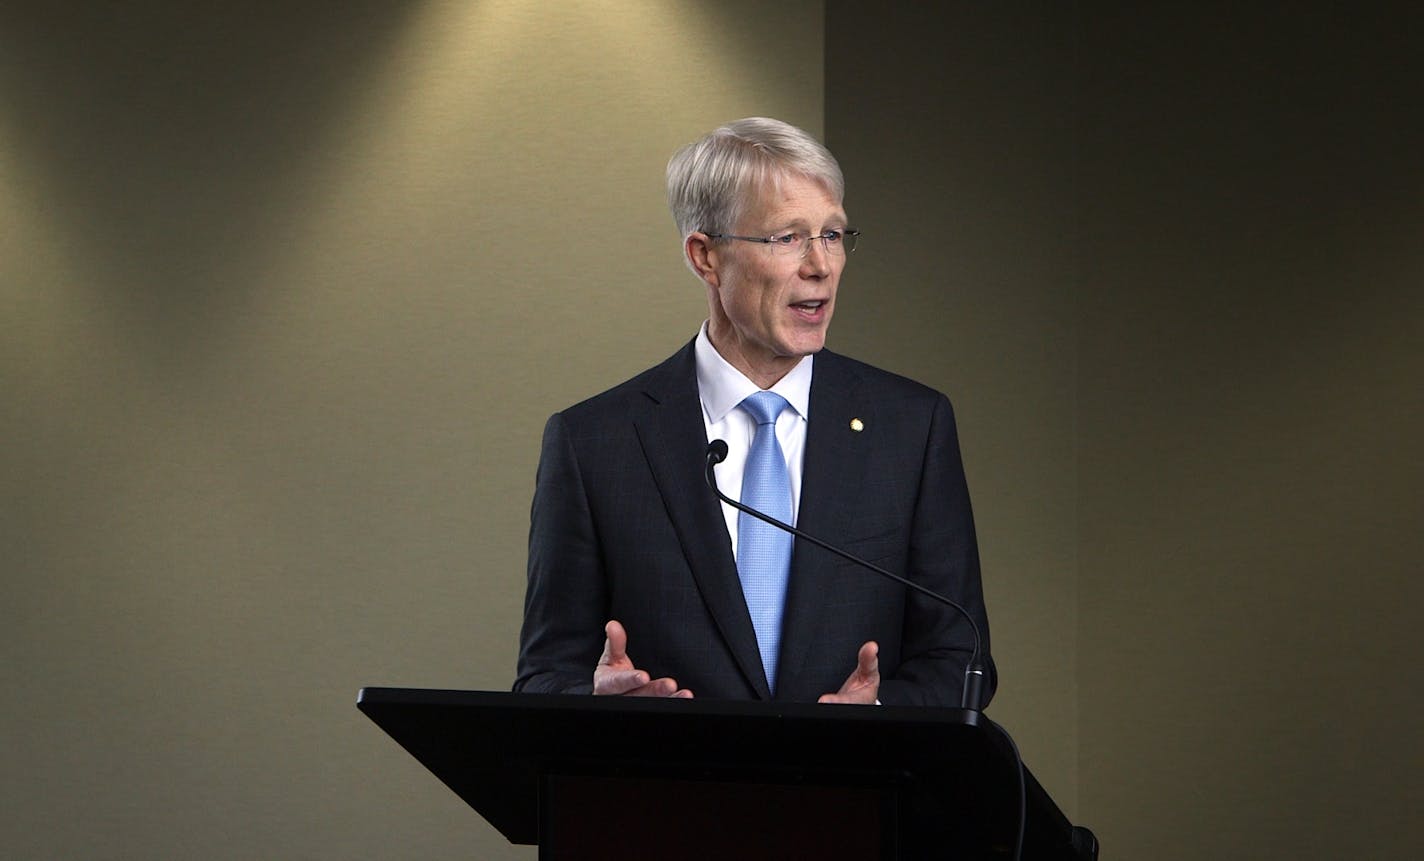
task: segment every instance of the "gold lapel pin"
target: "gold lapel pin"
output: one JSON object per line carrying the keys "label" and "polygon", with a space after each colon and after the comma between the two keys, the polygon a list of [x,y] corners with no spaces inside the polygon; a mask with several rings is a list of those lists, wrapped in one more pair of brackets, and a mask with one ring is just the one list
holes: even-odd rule
{"label": "gold lapel pin", "polygon": [[864,424],[860,418],[853,418],[850,422],[850,427],[853,432],[861,432],[864,428]]}

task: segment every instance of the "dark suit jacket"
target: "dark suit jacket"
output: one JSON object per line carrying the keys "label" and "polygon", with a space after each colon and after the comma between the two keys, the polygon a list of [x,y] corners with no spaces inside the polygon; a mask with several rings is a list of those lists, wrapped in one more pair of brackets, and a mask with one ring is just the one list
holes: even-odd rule
{"label": "dark suit jacket", "polygon": [[[603,624],[612,617],[626,626],[630,659],[654,677],[670,676],[701,698],[771,699],[719,504],[703,480],[706,441],[691,343],[667,361],[603,394],[554,415],[546,426],[532,511],[525,613],[515,690],[587,693],[604,644]],[[951,406],[945,396],[907,379],[823,350],[815,358],[797,527],[958,601],[974,614],[988,645],[976,541]],[[854,669],[859,645],[873,639],[879,643],[882,703],[958,705],[973,634],[958,613],[798,539],[795,545],[783,627],[777,699],[808,701],[837,690]]]}

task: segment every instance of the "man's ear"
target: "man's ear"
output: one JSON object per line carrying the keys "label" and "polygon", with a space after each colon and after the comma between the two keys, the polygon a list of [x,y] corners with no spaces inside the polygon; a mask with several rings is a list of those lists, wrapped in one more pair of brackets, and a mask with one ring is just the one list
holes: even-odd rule
{"label": "man's ear", "polygon": [[684,248],[687,261],[694,272],[711,287],[718,287],[720,282],[719,255],[710,238],[703,232],[693,232],[686,238]]}

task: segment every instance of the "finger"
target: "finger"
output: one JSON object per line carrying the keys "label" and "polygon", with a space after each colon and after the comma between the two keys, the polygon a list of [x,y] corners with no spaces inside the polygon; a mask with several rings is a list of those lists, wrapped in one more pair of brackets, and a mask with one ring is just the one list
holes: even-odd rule
{"label": "finger", "polygon": [[595,674],[594,694],[603,695],[618,695],[631,693],[650,684],[647,672],[639,670],[602,670]]}
{"label": "finger", "polygon": [[858,649],[856,668],[847,678],[839,691],[822,695],[818,699],[819,703],[865,704],[873,702],[877,699],[879,682],[878,659],[878,643],[869,640]]}
{"label": "finger", "polygon": [[862,645],[858,653],[858,660],[857,671],[860,676],[878,678],[878,644],[872,640]]}
{"label": "finger", "polygon": [[650,681],[625,693],[630,696],[659,697],[670,697],[675,696],[678,689],[675,679],[664,677]]}
{"label": "finger", "polygon": [[616,665],[628,662],[627,653],[627,638],[626,631],[618,620],[609,620],[604,627],[606,637],[605,648],[599,662],[603,665]]}
{"label": "finger", "polygon": [[877,686],[870,685],[851,688],[843,688],[840,692],[823,694],[818,698],[817,703],[864,705],[874,704],[877,698]]}

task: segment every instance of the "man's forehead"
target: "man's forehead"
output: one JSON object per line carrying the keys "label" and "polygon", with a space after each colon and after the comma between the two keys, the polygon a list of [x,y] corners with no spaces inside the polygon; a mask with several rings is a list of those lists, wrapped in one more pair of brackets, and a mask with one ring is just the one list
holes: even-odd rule
{"label": "man's forehead", "polygon": [[749,214],[762,219],[782,220],[815,219],[824,221],[845,220],[846,216],[843,207],[826,184],[811,177],[784,174],[768,178],[753,195],[747,210]]}

